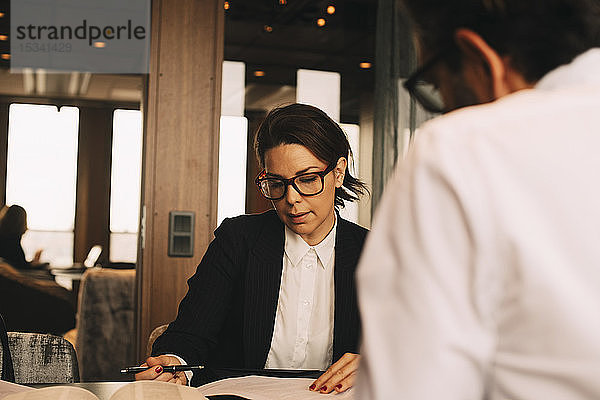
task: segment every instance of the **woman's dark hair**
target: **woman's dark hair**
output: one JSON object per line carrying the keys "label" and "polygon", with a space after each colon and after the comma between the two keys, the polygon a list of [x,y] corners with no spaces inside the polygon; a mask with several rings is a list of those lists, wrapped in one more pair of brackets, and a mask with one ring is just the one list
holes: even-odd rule
{"label": "woman's dark hair", "polygon": [[[315,107],[298,103],[276,108],[270,111],[257,130],[254,143],[256,154],[260,164],[264,168],[265,153],[272,148],[285,144],[299,144],[311,151],[316,157],[330,166],[336,163],[342,156],[350,163],[352,154],[348,140],[341,127],[322,111]],[[357,201],[359,196],[369,192],[364,183],[351,175],[347,166],[342,187],[335,189],[335,208],[344,206],[343,201]]]}
{"label": "woman's dark hair", "polygon": [[23,207],[16,205],[9,206],[11,207],[5,206],[0,211],[0,236],[5,237],[20,237],[27,231],[27,215],[25,210]]}
{"label": "woman's dark hair", "polygon": [[[547,73],[561,65],[569,63],[578,55],[591,48],[600,46],[600,0],[404,0],[400,0],[401,5],[405,6],[414,23],[422,45],[431,53],[442,51],[453,44],[455,31],[460,28],[467,28],[477,33],[502,56],[508,56],[513,67],[521,73],[528,82],[536,82]],[[457,63],[448,63],[450,68],[458,69]]]}

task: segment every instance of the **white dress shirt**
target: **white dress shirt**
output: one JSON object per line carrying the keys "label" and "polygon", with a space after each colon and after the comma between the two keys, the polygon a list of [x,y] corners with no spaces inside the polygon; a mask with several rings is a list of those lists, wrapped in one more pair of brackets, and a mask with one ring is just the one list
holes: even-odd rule
{"label": "white dress shirt", "polygon": [[417,134],[415,146],[387,186],[359,265],[357,279],[363,330],[362,359],[357,388],[359,399],[448,400],[501,400],[600,399],[600,48],[583,53],[570,64],[550,72],[533,89],[520,91],[488,104],[459,110],[428,122]]}
{"label": "white dress shirt", "polygon": [[333,228],[327,236],[316,246],[310,246],[299,236],[286,226],[283,267],[273,337],[265,368],[288,369],[325,369],[331,364],[333,351],[334,293],[334,254],[337,220]]}

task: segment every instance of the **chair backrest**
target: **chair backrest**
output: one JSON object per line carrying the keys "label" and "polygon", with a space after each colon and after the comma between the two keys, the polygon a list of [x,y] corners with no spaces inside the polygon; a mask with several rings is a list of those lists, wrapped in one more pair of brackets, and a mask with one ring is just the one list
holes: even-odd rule
{"label": "chair backrest", "polygon": [[0,315],[0,346],[1,350],[0,355],[0,379],[6,381],[15,383],[15,380],[13,366],[9,343],[8,339],[6,326],[3,319],[2,315]]}
{"label": "chair backrest", "polygon": [[[138,361],[135,352],[134,334],[135,316],[135,270],[115,270],[104,268],[98,270],[92,269],[85,272],[79,291],[79,312],[77,324],[76,348],[80,365],[81,378],[83,382],[128,380],[132,377],[120,374],[120,370],[123,366],[134,365]],[[111,355],[101,357],[97,355]]]}
{"label": "chair backrest", "polygon": [[8,332],[8,343],[13,362],[15,382],[19,384],[42,383],[70,383],[79,382],[79,375],[77,357],[72,345],[62,337],[48,334],[13,332]]}
{"label": "chair backrest", "polygon": [[168,324],[164,324],[157,327],[152,331],[149,337],[146,350],[146,357],[150,356],[152,352],[152,348],[154,343],[159,336],[161,336],[164,331],[168,328]]}

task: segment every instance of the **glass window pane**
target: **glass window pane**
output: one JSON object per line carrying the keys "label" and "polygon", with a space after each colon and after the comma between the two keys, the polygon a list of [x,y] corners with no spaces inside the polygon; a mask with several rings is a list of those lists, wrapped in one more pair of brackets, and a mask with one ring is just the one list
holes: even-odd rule
{"label": "glass window pane", "polygon": [[218,185],[218,225],[222,222],[224,218],[237,216],[245,213],[246,193],[247,136],[248,125],[246,117],[221,116],[220,123],[220,131]]}
{"label": "glass window pane", "polygon": [[[349,170],[354,177],[359,177],[359,157],[360,151],[359,147],[360,141],[360,129],[359,125],[353,124],[339,124],[346,134],[351,148],[353,158],[349,161]],[[353,222],[358,223],[359,219],[359,202],[345,202],[345,207],[340,210],[340,215],[344,218]],[[364,197],[360,200],[364,202]]]}
{"label": "glass window pane", "polygon": [[321,71],[314,70],[298,69],[297,75],[296,101],[300,103],[312,105],[322,110],[330,117],[338,123],[340,120],[340,110],[341,74],[337,72]]}
{"label": "glass window pane", "polygon": [[70,266],[73,262],[73,250],[74,232],[58,232],[46,231],[28,230],[23,236],[21,243],[25,253],[26,259],[30,261],[34,256],[35,252],[39,249],[43,250],[41,261],[50,263],[54,266]]}
{"label": "glass window pane", "polygon": [[[111,184],[110,221],[111,241],[109,255],[110,261],[121,261],[136,262],[137,244],[132,242],[132,238],[137,236],[140,207],[141,185],[142,147],[142,116],[140,110],[115,110],[113,117],[113,130]],[[126,233],[127,240],[121,240],[126,236],[112,235],[115,233]]]}
{"label": "glass window pane", "polygon": [[244,117],[245,87],[245,63],[241,62],[223,61],[223,68],[219,149],[218,190],[218,198],[217,225],[221,223],[224,218],[236,216],[244,213],[246,208],[246,176],[248,129],[248,120]]}
{"label": "glass window pane", "polygon": [[[77,107],[61,107],[59,112],[56,106],[23,104],[11,104],[9,111],[9,120],[6,201],[8,205],[17,204],[25,208],[28,216],[28,228],[33,231],[40,231],[40,235],[30,232],[23,244],[24,249],[30,258],[39,247],[45,250],[42,260],[58,264],[72,263],[72,235],[74,227],[79,111]],[[70,243],[65,235],[51,235],[56,239],[50,239],[41,231],[66,232],[71,235]]]}
{"label": "glass window pane", "polygon": [[109,257],[112,262],[126,262],[135,263],[137,256],[137,247],[138,233],[110,233],[110,248]]}

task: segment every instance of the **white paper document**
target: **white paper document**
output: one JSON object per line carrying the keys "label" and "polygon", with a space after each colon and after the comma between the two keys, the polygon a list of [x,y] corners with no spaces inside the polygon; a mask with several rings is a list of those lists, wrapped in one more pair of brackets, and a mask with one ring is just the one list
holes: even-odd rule
{"label": "white paper document", "polygon": [[[120,388],[111,396],[109,400],[207,400],[204,396],[219,395],[236,395],[252,400],[324,400],[328,398],[334,398],[338,400],[346,400],[353,399],[353,393],[352,389],[340,394],[335,392],[326,395],[311,391],[307,387],[315,380],[306,378],[281,378],[258,376],[245,376],[247,377],[230,378],[210,383],[197,388],[193,388],[164,382],[142,381],[127,384]],[[97,396],[87,390],[77,387],[65,385],[49,387],[34,390],[28,387],[0,381],[0,399],[15,400],[98,400]]]}
{"label": "white paper document", "polygon": [[0,399],[10,394],[12,394],[24,391],[29,391],[34,389],[31,388],[26,386],[20,385],[5,381],[1,380],[0,381]]}
{"label": "white paper document", "polygon": [[245,376],[247,377],[230,378],[206,384],[197,388],[206,396],[223,394],[238,395],[253,400],[324,400],[332,396],[337,400],[342,400],[353,399],[353,389],[337,394],[336,392],[326,395],[311,391],[308,388],[315,379],[303,378],[282,378],[258,376]]}
{"label": "white paper document", "polygon": [[50,387],[28,391],[23,391],[11,395],[6,398],[8,400],[82,400],[97,400],[98,398],[93,394],[86,390],[77,387],[59,386],[54,387]]}
{"label": "white paper document", "polygon": [[[124,386],[118,390],[111,396],[110,400],[164,400],[168,399],[179,400],[207,400],[196,390],[187,386],[178,385],[171,383],[149,381],[139,381]],[[153,385],[148,385],[149,382],[153,383]]]}
{"label": "white paper document", "polygon": [[[208,400],[197,389],[171,383],[151,381],[140,381],[127,384],[117,390],[110,398],[111,400]],[[0,380],[0,399],[7,400],[100,400],[97,396],[90,391],[79,387],[63,385],[48,387],[35,390],[18,385],[13,385],[11,393],[7,390],[12,388]]]}

